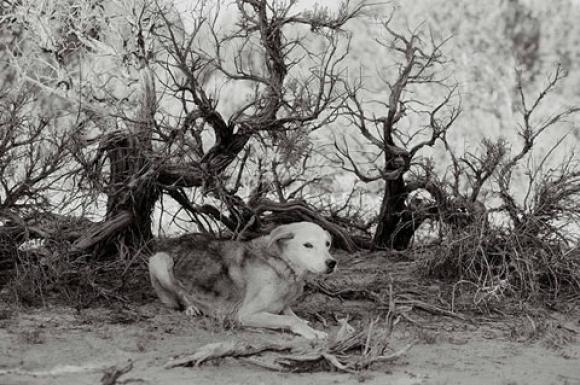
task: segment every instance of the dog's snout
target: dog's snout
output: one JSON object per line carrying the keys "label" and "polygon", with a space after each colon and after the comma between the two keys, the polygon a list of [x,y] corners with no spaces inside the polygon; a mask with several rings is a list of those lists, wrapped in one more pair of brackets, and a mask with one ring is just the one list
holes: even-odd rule
{"label": "dog's snout", "polygon": [[327,259],[326,262],[327,267],[332,270],[333,269],[335,268],[337,264],[336,260],[332,259]]}

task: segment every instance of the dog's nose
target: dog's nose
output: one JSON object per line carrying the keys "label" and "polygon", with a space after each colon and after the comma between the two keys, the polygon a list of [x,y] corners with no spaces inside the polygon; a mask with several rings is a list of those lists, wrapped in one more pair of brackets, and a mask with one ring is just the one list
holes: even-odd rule
{"label": "dog's nose", "polygon": [[327,261],[326,259],[326,264],[329,269],[333,269],[335,268],[337,264],[336,260],[332,259],[328,259]]}

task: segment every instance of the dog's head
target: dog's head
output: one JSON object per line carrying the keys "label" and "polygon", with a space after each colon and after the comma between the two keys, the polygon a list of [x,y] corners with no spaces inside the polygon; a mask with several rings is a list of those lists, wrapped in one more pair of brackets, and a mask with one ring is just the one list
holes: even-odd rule
{"label": "dog's head", "polygon": [[330,254],[331,238],[330,234],[321,227],[311,222],[297,222],[276,227],[269,235],[271,247],[277,247],[285,259],[291,262],[294,266],[302,271],[306,271],[319,274],[324,273],[329,274],[335,270],[337,262]]}

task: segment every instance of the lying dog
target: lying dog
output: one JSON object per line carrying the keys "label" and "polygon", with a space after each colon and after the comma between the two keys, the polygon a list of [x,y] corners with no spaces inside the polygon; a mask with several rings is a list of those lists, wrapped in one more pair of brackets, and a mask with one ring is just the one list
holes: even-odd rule
{"label": "lying dog", "polygon": [[221,313],[245,326],[289,330],[308,339],[325,338],[327,333],[315,330],[293,312],[290,305],[302,294],[305,276],[309,273],[328,274],[335,270],[337,262],[330,254],[331,235],[315,223],[299,222],[276,227],[270,234],[247,242],[231,241],[211,241],[198,236],[188,236],[166,242],[159,247],[160,251],[150,257],[149,268],[152,285],[161,301],[170,307],[184,309],[188,315],[204,314],[215,315]]}

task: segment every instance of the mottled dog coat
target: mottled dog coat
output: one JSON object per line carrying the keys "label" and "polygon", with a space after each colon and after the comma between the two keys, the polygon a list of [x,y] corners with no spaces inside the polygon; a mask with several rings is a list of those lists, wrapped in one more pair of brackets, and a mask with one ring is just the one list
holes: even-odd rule
{"label": "mottled dog coat", "polygon": [[173,240],[167,240],[160,243],[158,252],[150,258],[149,267],[152,284],[161,301],[171,307],[184,309],[190,316],[202,313],[219,318],[226,317],[248,326],[290,330],[307,338],[321,338],[327,335],[311,328],[291,310],[290,306],[302,293],[305,275],[309,273],[332,273],[337,263],[329,253],[330,235],[318,225],[308,222],[300,222],[277,227],[268,235],[246,242],[209,240],[201,235],[187,236]]}

